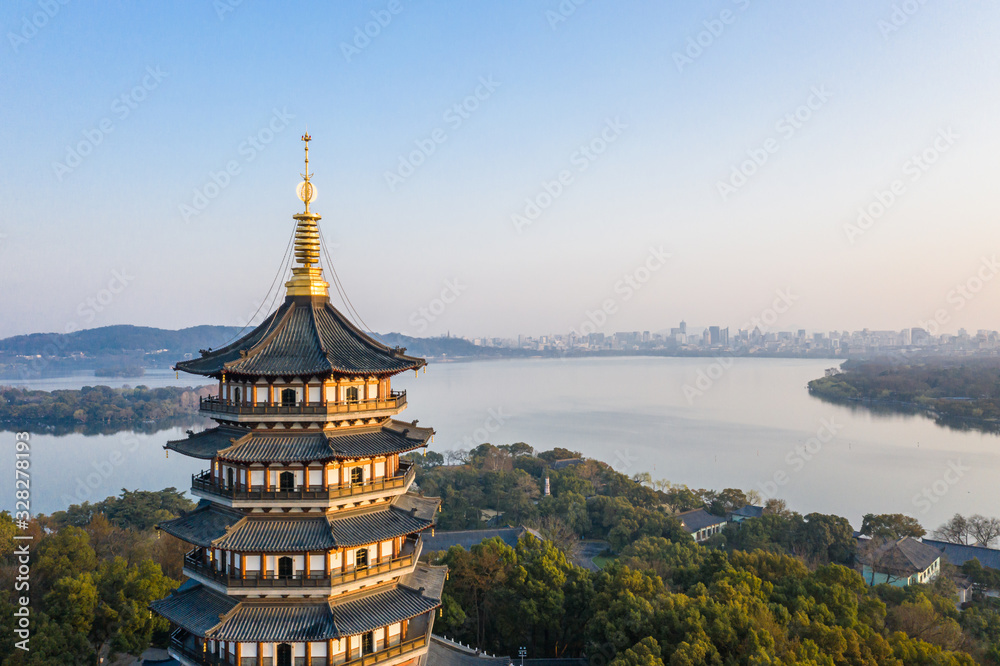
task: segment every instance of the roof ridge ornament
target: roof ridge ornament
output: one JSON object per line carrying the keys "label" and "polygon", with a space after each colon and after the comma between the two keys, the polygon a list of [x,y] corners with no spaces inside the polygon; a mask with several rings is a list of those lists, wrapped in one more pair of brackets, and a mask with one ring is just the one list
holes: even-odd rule
{"label": "roof ridge ornament", "polygon": [[320,254],[320,237],[317,223],[322,218],[310,210],[310,203],[316,199],[316,187],[311,181],[312,175],[309,171],[309,143],[313,138],[306,132],[301,138],[304,143],[305,169],[301,175],[303,179],[297,187],[298,198],[304,203],[304,212],[293,216],[297,223],[295,234],[294,250],[296,265],[292,270],[293,276],[286,284],[287,296],[329,297],[328,284],[322,277],[322,270],[319,266]]}

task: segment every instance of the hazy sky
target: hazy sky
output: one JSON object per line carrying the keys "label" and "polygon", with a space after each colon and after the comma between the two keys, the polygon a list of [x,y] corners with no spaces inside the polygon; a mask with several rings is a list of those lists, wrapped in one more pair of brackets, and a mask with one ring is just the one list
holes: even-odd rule
{"label": "hazy sky", "polygon": [[608,331],[719,324],[737,328],[785,297],[775,329],[901,329],[938,317],[944,330],[1000,328],[1000,281],[997,176],[1000,151],[1000,4],[979,2],[855,1],[581,2],[276,2],[223,0],[179,3],[35,0],[0,5],[0,150],[0,336],[127,323],[176,328],[199,324],[241,324],[268,291],[293,227],[304,131],[308,128],[321,223],[341,279],[362,316],[376,330],[417,334],[504,335],[569,331],[594,317]]}

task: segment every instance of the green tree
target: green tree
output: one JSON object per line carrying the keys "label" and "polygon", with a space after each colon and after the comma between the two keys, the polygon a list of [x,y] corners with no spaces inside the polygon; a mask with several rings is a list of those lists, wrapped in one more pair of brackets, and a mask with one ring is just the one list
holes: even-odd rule
{"label": "green tree", "polygon": [[660,646],[654,638],[650,637],[646,637],[632,647],[620,654],[611,662],[611,666],[664,666],[664,662],[661,657]]}
{"label": "green tree", "polygon": [[927,532],[916,519],[902,514],[870,514],[865,514],[860,532],[866,536],[888,539],[897,539],[907,536],[915,538],[923,537]]}

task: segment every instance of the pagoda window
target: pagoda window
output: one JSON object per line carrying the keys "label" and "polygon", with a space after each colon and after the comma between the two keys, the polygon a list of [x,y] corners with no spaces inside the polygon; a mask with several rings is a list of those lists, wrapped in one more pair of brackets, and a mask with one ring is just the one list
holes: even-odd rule
{"label": "pagoda window", "polygon": [[368,564],[368,548],[360,548],[355,553],[355,565],[357,569],[363,569],[367,568]]}
{"label": "pagoda window", "polygon": [[284,579],[293,578],[293,561],[291,557],[287,556],[279,557],[277,562],[278,568],[278,577]]}
{"label": "pagoda window", "polygon": [[362,646],[362,654],[371,654],[374,650],[374,632],[369,632],[362,635],[361,648]]}
{"label": "pagoda window", "polygon": [[362,484],[364,479],[364,471],[362,467],[356,467],[351,469],[351,481],[352,485]]}
{"label": "pagoda window", "polygon": [[232,394],[234,403],[238,405],[241,401],[241,390],[239,387],[235,387]]}
{"label": "pagoda window", "polygon": [[294,473],[290,471],[280,472],[279,479],[279,489],[282,491],[293,491],[295,483]]}
{"label": "pagoda window", "polygon": [[235,485],[235,470],[229,466],[226,471],[227,484],[227,488],[233,489]]}
{"label": "pagoda window", "polygon": [[346,388],[345,394],[345,398],[347,402],[352,403],[357,403],[359,400],[359,392],[358,387],[354,386]]}
{"label": "pagoda window", "polygon": [[295,406],[296,402],[296,393],[295,389],[291,388],[282,389],[280,394],[281,398],[281,406]]}
{"label": "pagoda window", "polygon": [[277,646],[276,653],[276,666],[293,666],[292,659],[292,655],[293,653],[292,648],[288,643],[284,643]]}

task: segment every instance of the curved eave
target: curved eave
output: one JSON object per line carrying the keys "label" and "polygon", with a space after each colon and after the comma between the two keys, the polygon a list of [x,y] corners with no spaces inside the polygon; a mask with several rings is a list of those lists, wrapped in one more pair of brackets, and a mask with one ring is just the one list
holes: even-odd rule
{"label": "curved eave", "polygon": [[340,598],[335,602],[298,600],[240,600],[220,594],[190,580],[166,598],[151,602],[150,609],[174,624],[197,636],[222,641],[249,642],[299,642],[341,639],[407,620],[433,611],[440,606],[447,567],[419,564],[412,573],[402,576],[397,585],[388,589],[361,592]]}
{"label": "curved eave", "polygon": [[185,439],[168,441],[163,448],[197,459],[210,460],[215,458],[236,464],[311,462],[326,462],[406,453],[426,446],[434,432],[433,428],[421,428],[411,423],[389,420],[377,427],[329,434],[317,432],[254,432],[250,430],[221,426],[190,434]]}
{"label": "curved eave", "polygon": [[203,353],[203,357],[177,362],[174,369],[205,376],[220,377],[224,374],[254,378],[298,376],[360,375],[389,376],[426,366],[426,359],[406,355],[377,341],[350,322],[326,299],[320,301],[299,297],[286,297],[286,301],[259,326],[245,336],[221,349]]}

